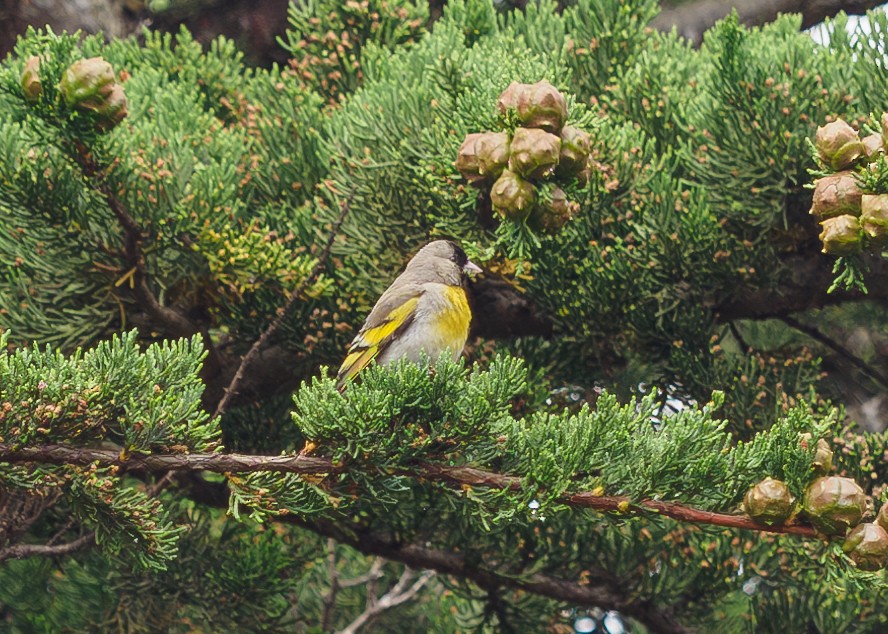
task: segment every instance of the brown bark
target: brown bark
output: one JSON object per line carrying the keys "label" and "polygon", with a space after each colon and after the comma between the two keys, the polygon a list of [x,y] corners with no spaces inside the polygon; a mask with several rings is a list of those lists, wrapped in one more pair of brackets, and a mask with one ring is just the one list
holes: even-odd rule
{"label": "brown bark", "polygon": [[[94,464],[104,467],[114,467],[123,471],[171,471],[233,473],[268,471],[320,475],[343,472],[345,467],[333,464],[329,459],[304,455],[272,456],[237,454],[123,454],[117,451],[56,445],[49,445],[17,448],[0,443],[0,462],[20,463],[88,465]],[[596,495],[588,492],[579,492],[561,497],[558,501],[573,507],[628,514],[650,512],[684,522],[766,532],[793,534],[809,537],[817,536],[811,527],[798,525],[766,526],[757,523],[747,517],[700,510],[682,504],[652,500],[633,501],[623,496]],[[401,468],[398,472],[416,479],[442,481],[464,487],[479,487],[519,491],[523,486],[520,478],[470,467],[454,467],[426,463],[410,468]]]}
{"label": "brown bark", "polygon": [[[203,0],[189,4],[186,8],[153,15],[138,9],[140,3],[121,0],[0,0],[0,22],[7,27],[0,34],[0,57],[11,50],[16,38],[29,24],[40,27],[49,23],[56,32],[82,30],[87,33],[103,32],[109,37],[121,37],[137,33],[143,23],[156,30],[176,32],[183,24],[205,45],[221,34],[237,42],[252,62],[262,65],[286,62],[286,54],[275,41],[285,31],[288,0]],[[882,4],[881,0],[700,0],[676,5],[664,1],[664,10],[651,24],[658,29],[667,30],[675,27],[679,33],[699,45],[706,30],[736,7],[743,24],[759,25],[773,20],[780,13],[802,13],[803,27],[807,28],[843,10],[850,14],[859,14]],[[432,20],[440,16],[444,0],[429,0]],[[520,6],[524,2],[511,2]]]}
{"label": "brown bark", "polygon": [[690,40],[696,47],[702,43],[704,32],[736,9],[741,23],[753,26],[773,21],[779,14],[798,13],[802,14],[802,28],[809,28],[842,11],[848,14],[861,14],[884,3],[884,0],[700,0],[674,5],[669,2],[664,2],[662,11],[650,24],[659,30],[668,31],[675,28],[679,34]]}
{"label": "brown bark", "polygon": [[396,543],[376,535],[350,531],[335,523],[324,521],[306,521],[288,518],[292,522],[320,535],[330,537],[365,554],[381,556],[417,568],[424,568],[470,580],[481,589],[494,593],[504,588],[517,589],[552,598],[574,605],[615,609],[645,624],[651,631],[666,634],[689,634],[695,631],[679,622],[671,609],[645,601],[641,601],[631,593],[623,590],[619,581],[605,570],[595,570],[581,583],[539,573],[524,575],[505,574],[456,552],[436,550],[424,545]]}

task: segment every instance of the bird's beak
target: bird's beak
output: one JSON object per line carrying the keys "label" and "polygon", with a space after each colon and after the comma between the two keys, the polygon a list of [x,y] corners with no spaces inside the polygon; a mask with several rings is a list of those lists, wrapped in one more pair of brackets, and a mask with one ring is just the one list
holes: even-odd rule
{"label": "bird's beak", "polygon": [[482,269],[471,261],[467,261],[467,262],[463,268],[466,273],[478,274],[482,273]]}

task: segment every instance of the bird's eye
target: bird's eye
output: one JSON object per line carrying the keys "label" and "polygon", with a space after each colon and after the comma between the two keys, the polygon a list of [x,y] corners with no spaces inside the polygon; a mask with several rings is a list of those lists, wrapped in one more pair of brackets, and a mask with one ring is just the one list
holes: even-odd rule
{"label": "bird's eye", "polygon": [[460,267],[464,267],[467,263],[468,259],[467,255],[464,250],[455,244],[452,244],[453,248],[453,253],[450,259],[454,262]]}

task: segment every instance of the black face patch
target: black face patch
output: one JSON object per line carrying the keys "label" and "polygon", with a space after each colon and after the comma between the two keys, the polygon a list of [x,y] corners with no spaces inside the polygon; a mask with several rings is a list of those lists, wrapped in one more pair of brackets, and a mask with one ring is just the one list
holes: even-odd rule
{"label": "black face patch", "polygon": [[453,252],[450,259],[455,263],[462,269],[468,262],[468,258],[466,254],[463,249],[454,243],[450,242]]}

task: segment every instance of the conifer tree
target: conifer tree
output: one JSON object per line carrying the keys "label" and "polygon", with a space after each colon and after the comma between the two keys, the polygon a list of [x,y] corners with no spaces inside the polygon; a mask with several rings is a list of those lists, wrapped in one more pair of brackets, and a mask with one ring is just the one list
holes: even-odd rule
{"label": "conifer tree", "polygon": [[[561,10],[550,0],[503,12],[490,0],[452,0],[432,25],[424,1],[310,2],[293,5],[283,47],[292,58],[288,67],[249,68],[233,44],[221,38],[205,51],[185,32],[116,41],[31,29],[0,67],[0,608],[4,631],[263,632],[571,631],[579,618],[612,610],[649,632],[884,632],[888,530],[886,431],[861,426],[866,407],[886,392],[888,183],[884,12],[869,15],[869,32],[848,33],[844,16],[827,24],[828,44],[816,44],[793,15],[751,30],[731,16],[708,32],[700,48],[648,27],[659,9],[651,0],[580,0]],[[465,358],[371,367],[340,393],[334,375],[344,350],[377,298],[420,245],[440,237],[457,239],[486,272],[469,285],[474,320]]]}

